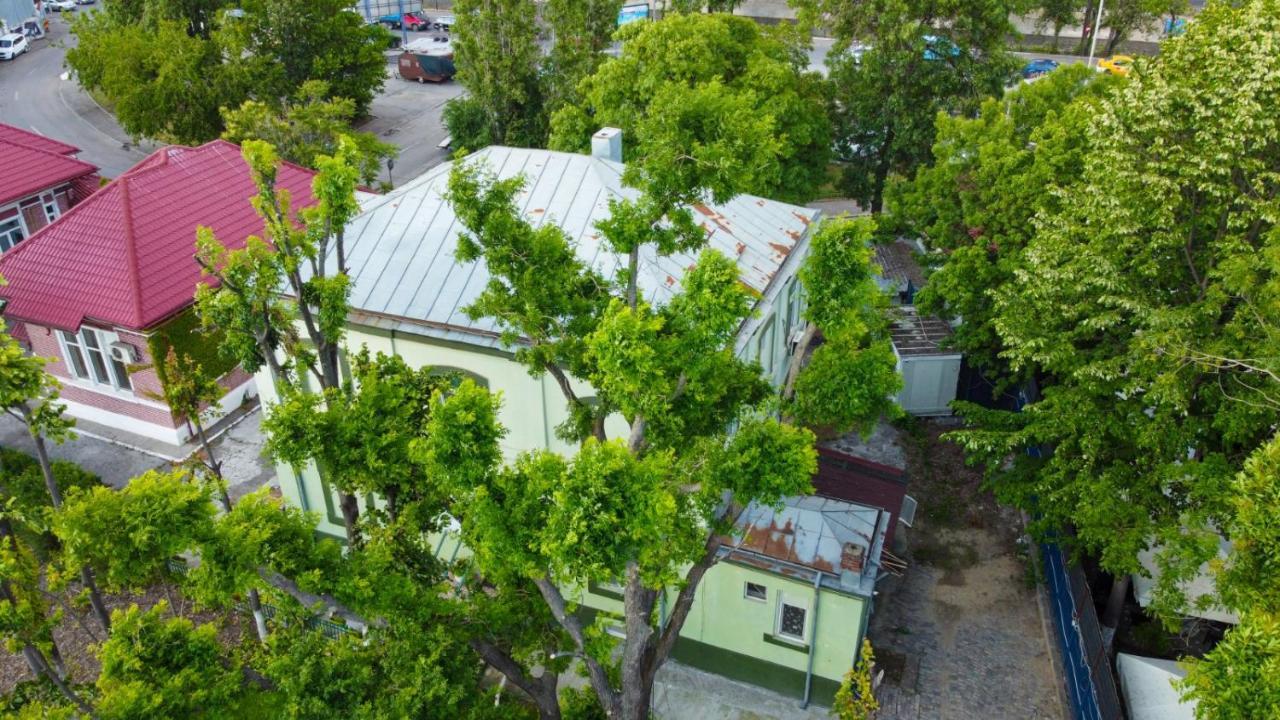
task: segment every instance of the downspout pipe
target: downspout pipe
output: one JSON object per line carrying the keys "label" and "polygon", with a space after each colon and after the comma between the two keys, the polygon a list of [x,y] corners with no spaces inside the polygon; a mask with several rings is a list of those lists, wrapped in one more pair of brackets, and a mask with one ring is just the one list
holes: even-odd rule
{"label": "downspout pipe", "polygon": [[803,709],[807,708],[810,702],[814,662],[817,650],[817,641],[820,598],[821,594],[820,585],[823,573],[816,571],[814,579],[813,614],[806,674],[805,681],[804,697],[800,707]]}

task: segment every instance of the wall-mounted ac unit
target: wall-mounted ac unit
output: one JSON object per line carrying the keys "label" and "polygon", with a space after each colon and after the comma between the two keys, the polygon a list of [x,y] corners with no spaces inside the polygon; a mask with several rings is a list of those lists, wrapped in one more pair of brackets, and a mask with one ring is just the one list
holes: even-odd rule
{"label": "wall-mounted ac unit", "polygon": [[112,359],[125,364],[131,364],[138,362],[138,355],[137,350],[133,345],[119,341],[109,343],[109,351]]}

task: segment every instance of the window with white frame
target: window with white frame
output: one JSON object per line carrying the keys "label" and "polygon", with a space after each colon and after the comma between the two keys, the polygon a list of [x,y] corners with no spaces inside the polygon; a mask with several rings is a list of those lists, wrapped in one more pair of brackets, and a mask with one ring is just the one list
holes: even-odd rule
{"label": "window with white frame", "polygon": [[111,353],[111,344],[117,340],[114,333],[83,326],[78,333],[59,331],[69,372],[76,378],[126,391],[132,391],[132,386],[125,363]]}
{"label": "window with white frame", "polygon": [[775,636],[804,644],[807,638],[807,605],[790,600],[780,594],[776,621]]}
{"label": "window with white frame", "polygon": [[767,591],[766,587],[760,584],[749,582],[745,582],[744,594],[745,598],[761,602],[767,601]]}
{"label": "window with white frame", "polygon": [[0,222],[0,252],[8,251],[25,239],[26,235],[25,230],[18,215],[14,216]]}
{"label": "window with white frame", "polygon": [[60,209],[53,193],[48,193],[40,197],[48,222],[51,222],[59,217],[60,213]]}

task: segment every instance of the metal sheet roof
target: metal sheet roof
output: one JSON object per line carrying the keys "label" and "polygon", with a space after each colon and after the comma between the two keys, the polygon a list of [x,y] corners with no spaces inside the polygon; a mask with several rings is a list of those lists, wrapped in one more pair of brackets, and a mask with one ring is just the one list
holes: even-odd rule
{"label": "metal sheet roof", "polygon": [[900,357],[941,355],[945,356],[959,356],[958,350],[943,348],[944,341],[952,335],[952,328],[945,321],[933,316],[921,316],[913,306],[901,306],[895,309],[896,314],[890,330],[892,342]]}
{"label": "metal sheet roof", "polygon": [[738,559],[743,552],[778,561],[784,565],[797,565],[828,574],[824,585],[861,593],[869,593],[874,586],[889,520],[888,515],[881,509],[847,501],[813,495],[786,498],[781,509],[753,503],[743,512],[736,525],[737,540],[726,540],[728,544],[738,549],[731,555]]}
{"label": "metal sheet roof", "polygon": [[[349,224],[346,234],[347,263],[352,282],[351,307],[358,312],[408,320],[431,334],[498,348],[498,327],[491,319],[469,320],[461,310],[476,299],[490,278],[482,262],[460,264],[454,256],[458,233],[463,229],[444,196],[452,163],[446,163],[426,172],[392,192],[365,204],[363,212]],[[622,164],[591,156],[542,150],[492,146],[468,156],[463,162],[479,162],[502,179],[523,175],[527,183],[517,199],[524,216],[537,227],[552,222],[565,231],[581,259],[606,276],[613,276],[625,260],[610,251],[594,224],[608,216],[609,199],[636,197],[636,192],[621,185]],[[763,295],[793,249],[806,237],[808,228],[821,212],[744,194],[720,206],[694,205],[694,216],[707,232],[710,245],[738,261],[745,284]],[[641,258],[639,285],[648,302],[660,304],[674,295],[684,271],[696,261],[693,255],[657,256],[649,247]]]}
{"label": "metal sheet roof", "polygon": [[[248,167],[237,146],[220,139],[195,148],[176,146],[161,148],[0,258],[0,272],[10,281],[0,292],[9,302],[4,314],[48,326],[76,330],[85,318],[134,329],[146,329],[192,304],[196,284],[215,281],[203,277],[194,257],[196,226],[209,226],[230,249],[242,248],[248,235],[262,232],[263,224],[249,200],[256,192]],[[283,162],[278,171],[277,188],[289,190],[295,210],[315,203],[310,190],[314,172]]]}
{"label": "metal sheet roof", "polygon": [[12,171],[0,175],[0,205],[23,199],[80,177],[97,173],[97,166],[74,158],[77,148],[10,125],[0,124],[0,155],[4,156]]}

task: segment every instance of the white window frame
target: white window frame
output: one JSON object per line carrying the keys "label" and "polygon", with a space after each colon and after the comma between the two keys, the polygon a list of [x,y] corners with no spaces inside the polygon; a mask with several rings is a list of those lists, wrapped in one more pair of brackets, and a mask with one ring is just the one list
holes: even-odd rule
{"label": "white window frame", "polygon": [[[133,395],[132,381],[126,367],[117,367],[117,362],[110,357],[110,344],[119,341],[118,335],[113,332],[83,325],[79,331],[74,334],[64,330],[58,330],[58,339],[68,373],[71,377],[100,389],[108,389],[113,392]],[[90,354],[96,351],[101,355],[106,378],[101,378]],[[83,375],[79,372],[77,364],[72,361],[73,351],[80,359],[85,371]],[[91,335],[99,347],[93,349],[87,339]]]}
{"label": "white window frame", "polygon": [[[749,581],[744,581],[744,598],[753,602],[766,603],[768,598],[768,588],[762,584]],[[751,595],[751,589],[753,586],[759,588],[763,591],[763,596]]]}
{"label": "white window frame", "polygon": [[60,217],[60,211],[58,207],[55,193],[51,192],[47,192],[40,195],[40,201],[46,216],[46,224],[51,223]]}
{"label": "white window frame", "polygon": [[[4,231],[0,231],[0,252],[6,252],[14,248],[20,243],[24,241],[29,235],[20,211],[11,218],[0,220],[0,224],[6,224],[16,222],[16,227]],[[14,240],[13,237],[15,231],[21,236],[19,240]]]}
{"label": "white window frame", "polygon": [[[808,602],[799,602],[788,599],[784,593],[778,593],[778,601],[775,616],[774,636],[782,640],[799,644],[807,644],[810,634],[810,611]],[[797,637],[783,632],[782,620],[783,610],[787,606],[800,609],[804,612],[804,622],[801,636]]]}

